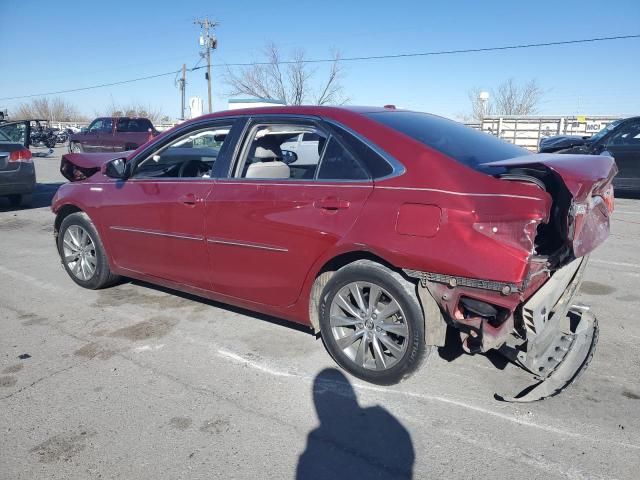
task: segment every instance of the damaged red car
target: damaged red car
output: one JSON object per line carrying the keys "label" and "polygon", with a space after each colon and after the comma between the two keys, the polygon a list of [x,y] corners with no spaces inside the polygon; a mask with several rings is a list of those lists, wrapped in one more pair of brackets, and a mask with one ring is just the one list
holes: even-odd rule
{"label": "damaged red car", "polygon": [[444,345],[447,327],[458,330],[466,352],[475,353],[496,349],[544,382],[518,400],[524,401],[555,394],[571,382],[588,363],[597,340],[597,321],[587,307],[571,304],[590,253],[607,239],[613,204],[612,179],[617,171],[612,157],[533,153],[452,121],[429,114],[385,108],[345,108],[301,106],[229,111],[203,116],[173,128],[131,152],[106,154],[74,153],[62,156],[61,173],[71,181],[60,188],[54,200],[56,246],[67,273],[81,287],[96,289],[114,284],[120,276],[138,279],[305,324],[318,334],[336,362],[355,376],[377,384],[394,384],[413,372],[434,349]]}

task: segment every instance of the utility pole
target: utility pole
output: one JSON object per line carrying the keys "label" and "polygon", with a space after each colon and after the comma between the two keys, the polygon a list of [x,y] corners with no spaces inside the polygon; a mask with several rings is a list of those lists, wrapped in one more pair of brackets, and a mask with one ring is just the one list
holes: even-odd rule
{"label": "utility pole", "polygon": [[200,36],[200,46],[205,48],[205,52],[200,54],[206,58],[207,66],[207,71],[205,77],[207,79],[208,87],[208,110],[210,114],[212,112],[211,67],[211,50],[217,48],[217,39],[215,34],[210,34],[210,29],[215,28],[218,24],[218,22],[213,22],[206,17],[203,19],[195,19],[194,24],[200,25],[202,32]]}
{"label": "utility pole", "polygon": [[185,120],[185,98],[186,76],[186,64],[182,64],[182,76],[179,82],[181,93],[181,120]]}

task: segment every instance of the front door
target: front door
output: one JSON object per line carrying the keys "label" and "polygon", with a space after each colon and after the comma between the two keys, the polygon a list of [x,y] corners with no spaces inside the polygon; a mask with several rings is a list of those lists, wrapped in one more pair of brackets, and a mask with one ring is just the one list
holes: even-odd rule
{"label": "front door", "polygon": [[97,118],[88,127],[87,131],[77,136],[78,141],[81,145],[83,151],[94,152],[105,151],[103,144],[106,135],[107,137],[112,130],[113,122],[111,118]]}
{"label": "front door", "polygon": [[[230,178],[218,180],[214,191],[207,201],[208,217],[216,220],[207,223],[206,231],[211,265],[212,288],[218,293],[271,306],[288,306],[297,300],[309,269],[316,260],[348,233],[374,186],[362,164],[334,137],[314,120],[277,118],[252,119]],[[307,158],[282,155],[283,146],[291,145],[293,139],[304,133],[314,134],[318,140],[316,150]]]}
{"label": "front door", "polygon": [[214,187],[211,172],[219,156],[224,154],[224,141],[231,126],[228,121],[221,123],[212,122],[192,126],[183,132],[178,132],[141,153],[139,158],[132,159],[132,176],[125,181],[114,181],[106,184],[103,193],[103,231],[107,232],[110,251],[116,264],[123,268],[203,289],[209,289],[210,283],[205,234],[205,202]]}

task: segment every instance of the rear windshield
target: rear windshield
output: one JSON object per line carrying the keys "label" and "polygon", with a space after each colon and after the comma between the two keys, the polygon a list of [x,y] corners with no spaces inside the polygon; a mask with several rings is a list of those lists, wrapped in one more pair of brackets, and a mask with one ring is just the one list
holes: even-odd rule
{"label": "rear windshield", "polygon": [[503,141],[492,135],[478,131],[454,121],[428,114],[416,112],[392,111],[390,112],[381,112],[367,113],[366,116],[398,131],[470,167],[480,171],[487,171],[481,165],[485,163],[507,159],[531,153],[525,149]]}

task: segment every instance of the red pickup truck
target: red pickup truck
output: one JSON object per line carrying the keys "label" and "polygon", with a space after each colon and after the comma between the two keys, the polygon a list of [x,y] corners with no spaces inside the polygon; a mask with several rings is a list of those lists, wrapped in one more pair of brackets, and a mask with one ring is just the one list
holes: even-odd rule
{"label": "red pickup truck", "polygon": [[83,152],[105,152],[133,150],[158,134],[152,123],[149,119],[140,117],[135,118],[129,117],[100,117],[91,122],[88,128],[84,129],[80,132],[69,137],[69,149],[70,153]]}

